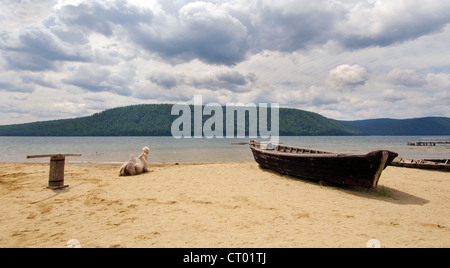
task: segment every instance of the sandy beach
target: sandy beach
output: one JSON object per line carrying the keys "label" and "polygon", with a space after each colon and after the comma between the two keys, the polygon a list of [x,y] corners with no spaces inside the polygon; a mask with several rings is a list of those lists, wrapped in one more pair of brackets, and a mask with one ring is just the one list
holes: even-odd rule
{"label": "sandy beach", "polygon": [[254,162],[220,164],[152,165],[151,172],[133,177],[118,177],[119,165],[98,164],[92,165],[66,164],[65,182],[69,187],[59,191],[47,189],[49,164],[0,164],[0,247],[40,247],[59,248],[67,246],[68,241],[76,239],[83,248],[136,247],[191,247],[195,248],[238,247],[276,247],[349,247],[364,248],[369,240],[377,239],[382,247],[450,247],[450,173],[393,167],[388,167],[383,173],[377,188],[369,191],[363,188],[322,186],[314,182],[300,180],[263,170]]}

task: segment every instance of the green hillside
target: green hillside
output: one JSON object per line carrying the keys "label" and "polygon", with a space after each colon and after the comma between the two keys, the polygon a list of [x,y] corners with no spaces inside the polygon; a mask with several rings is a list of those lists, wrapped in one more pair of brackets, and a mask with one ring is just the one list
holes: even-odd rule
{"label": "green hillside", "polygon": [[341,122],[361,130],[366,135],[450,135],[450,118],[446,117],[428,117],[424,118],[404,119],[401,120],[395,119],[374,119],[370,120],[348,121],[343,121]]}
{"label": "green hillside", "polygon": [[[148,104],[144,105],[136,105],[111,109],[86,117],[70,119],[29,123],[25,124],[0,126],[0,136],[171,136],[171,128],[173,121],[180,116],[171,116],[172,105],[168,104]],[[318,114],[295,109],[280,108],[279,114],[280,118],[279,123],[280,135],[285,136],[322,135],[358,135],[363,133],[353,127],[341,122],[324,117]],[[203,116],[203,122],[204,122],[212,116]],[[224,121],[226,117],[226,110],[224,106],[223,111]],[[193,118],[193,108],[191,105],[192,117]],[[270,116],[270,109],[268,113]]]}

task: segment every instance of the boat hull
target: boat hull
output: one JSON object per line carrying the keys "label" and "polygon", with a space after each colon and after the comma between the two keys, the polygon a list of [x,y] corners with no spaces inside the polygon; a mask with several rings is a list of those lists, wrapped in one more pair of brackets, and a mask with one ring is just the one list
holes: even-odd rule
{"label": "boat hull", "polygon": [[255,160],[259,164],[261,168],[273,170],[279,173],[297,177],[308,180],[323,181],[339,185],[359,186],[366,188],[375,188],[383,170],[390,164],[397,155],[396,153],[384,150],[376,151],[363,155],[342,155],[323,152],[315,153],[299,153],[300,148],[287,146],[282,146],[286,148],[281,153],[278,149],[271,150],[267,150],[259,148],[258,144],[250,144]]}
{"label": "boat hull", "polygon": [[400,159],[400,160],[392,162],[391,165],[393,166],[411,168],[423,169],[450,172],[450,160],[448,159],[428,160],[424,160]]}

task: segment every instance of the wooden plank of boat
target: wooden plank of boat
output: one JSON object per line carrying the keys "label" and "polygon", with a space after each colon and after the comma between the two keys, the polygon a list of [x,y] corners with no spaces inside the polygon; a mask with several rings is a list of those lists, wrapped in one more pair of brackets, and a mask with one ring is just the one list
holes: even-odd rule
{"label": "wooden plank of boat", "polygon": [[400,159],[392,162],[391,164],[392,166],[403,167],[412,168],[423,169],[434,170],[450,172],[450,163],[449,159],[425,159],[421,160],[407,159],[400,158]]}
{"label": "wooden plank of boat", "polygon": [[263,168],[268,169],[284,174],[310,180],[323,181],[339,185],[345,185],[358,186],[366,188],[375,188],[377,185],[382,172],[393,160],[399,154],[384,150],[376,151],[363,155],[357,155],[339,154],[318,150],[308,149],[284,145],[272,145],[270,144],[262,146],[258,141],[252,141],[249,143],[256,162]]}
{"label": "wooden plank of boat", "polygon": [[424,159],[424,161],[429,161],[437,163],[441,163],[443,164],[450,165],[450,159]]}

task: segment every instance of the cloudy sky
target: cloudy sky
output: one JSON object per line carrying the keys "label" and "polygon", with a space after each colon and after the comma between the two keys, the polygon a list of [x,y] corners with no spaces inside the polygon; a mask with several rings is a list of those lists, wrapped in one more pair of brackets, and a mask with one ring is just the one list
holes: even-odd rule
{"label": "cloudy sky", "polygon": [[387,117],[392,118],[405,118],[431,116],[450,116],[450,0],[228,0],[224,1],[154,0],[2,0],[0,6],[0,124],[7,124],[85,116],[114,107],[145,103],[191,103],[195,95],[202,95],[204,103],[279,103],[281,107],[292,107],[315,112],[336,119],[350,120]]}

